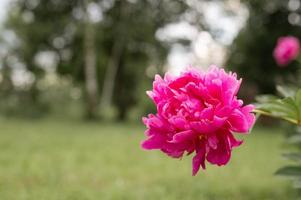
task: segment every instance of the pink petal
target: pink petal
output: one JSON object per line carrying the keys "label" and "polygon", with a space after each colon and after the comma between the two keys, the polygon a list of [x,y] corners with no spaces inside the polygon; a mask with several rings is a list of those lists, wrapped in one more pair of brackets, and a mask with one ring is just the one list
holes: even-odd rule
{"label": "pink petal", "polygon": [[231,149],[229,143],[226,138],[227,137],[221,136],[219,136],[218,139],[219,140],[217,148],[215,149],[210,148],[206,157],[209,163],[216,164],[219,166],[227,164],[231,156]]}
{"label": "pink petal", "polygon": [[211,133],[216,131],[217,130],[225,123],[226,119],[227,118],[222,118],[215,116],[213,117],[213,121],[205,120],[207,119],[199,121],[190,123],[191,128],[197,132],[197,133],[202,134]]}
{"label": "pink petal", "polygon": [[228,119],[229,122],[231,126],[231,130],[232,130],[239,133],[243,133],[248,132],[249,128],[250,128],[248,120],[244,114],[240,111],[237,108],[230,116]]}
{"label": "pink petal", "polygon": [[206,168],[205,163],[205,159],[206,149],[204,144],[205,143],[201,141],[197,146],[196,149],[196,154],[193,158],[192,163],[193,168],[192,175],[195,176],[199,170],[199,169],[201,165],[204,170]]}
{"label": "pink petal", "polygon": [[148,140],[143,141],[141,145],[142,147],[143,148],[147,150],[157,149],[161,149],[162,147],[165,143],[165,141],[163,137],[161,136],[152,136],[147,139]]}
{"label": "pink petal", "polygon": [[231,149],[233,147],[237,147],[241,145],[243,142],[244,141],[236,140],[236,138],[232,135],[234,134],[230,133],[226,136],[228,137],[228,142],[229,142]]}
{"label": "pink petal", "polygon": [[195,138],[196,138],[196,136],[193,131],[189,130],[185,131],[183,131],[178,133],[173,136],[173,140],[170,142],[177,143],[182,142],[186,142]]}
{"label": "pink petal", "polygon": [[209,136],[208,139],[208,144],[210,148],[216,149],[218,144],[218,140],[215,134],[213,134]]}
{"label": "pink petal", "polygon": [[184,129],[186,124],[187,124],[186,120],[182,117],[173,117],[169,119],[168,118],[168,122],[177,128],[182,130]]}

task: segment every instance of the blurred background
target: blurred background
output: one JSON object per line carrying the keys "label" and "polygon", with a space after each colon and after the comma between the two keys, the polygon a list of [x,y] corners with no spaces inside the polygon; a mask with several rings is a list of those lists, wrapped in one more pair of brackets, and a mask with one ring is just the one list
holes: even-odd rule
{"label": "blurred background", "polygon": [[152,88],[152,81],[155,74],[162,74],[167,71],[177,74],[187,66],[194,66],[206,70],[211,63],[236,72],[244,79],[240,95],[245,102],[252,102],[257,94],[275,93],[275,84],[294,82],[297,77],[297,63],[293,62],[285,67],[278,67],[273,58],[272,53],[278,37],[286,35],[301,36],[301,0],[295,0],[133,0],[0,0],[0,6],[0,199],[205,199],[296,199],[299,195],[290,188],[286,180],[273,176],[274,171],[285,162],[279,155],[283,150],[283,135],[274,121],[269,122],[269,127],[256,127],[252,134],[245,139],[245,145],[234,151],[230,164],[224,168],[210,167],[196,177],[191,177],[190,167],[190,158],[184,158],[182,162],[168,158],[160,152],[146,152],[141,150],[139,145],[143,137],[144,128],[141,124],[141,117],[151,112],[155,112],[155,107],[144,92]]}

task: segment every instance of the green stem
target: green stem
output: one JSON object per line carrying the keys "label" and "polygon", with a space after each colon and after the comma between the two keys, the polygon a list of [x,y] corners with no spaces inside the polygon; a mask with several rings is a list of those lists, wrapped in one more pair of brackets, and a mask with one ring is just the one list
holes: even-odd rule
{"label": "green stem", "polygon": [[297,125],[301,125],[301,123],[297,120],[285,117],[279,117],[272,114],[268,112],[262,110],[254,109],[253,112],[256,113],[264,115],[271,117],[283,119],[289,122]]}

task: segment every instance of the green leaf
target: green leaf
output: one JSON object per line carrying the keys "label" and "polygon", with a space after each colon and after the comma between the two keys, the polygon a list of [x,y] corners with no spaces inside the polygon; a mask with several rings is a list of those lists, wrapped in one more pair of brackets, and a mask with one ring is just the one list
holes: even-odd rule
{"label": "green leaf", "polygon": [[296,177],[301,177],[301,166],[288,166],[281,168],[274,173],[277,175],[285,176]]}
{"label": "green leaf", "polygon": [[297,143],[301,143],[301,134],[297,134],[295,135],[294,135],[288,138],[288,142],[291,143],[296,144]]}
{"label": "green leaf", "polygon": [[298,117],[298,113],[296,107],[292,98],[288,97],[282,100],[280,99],[265,103],[259,105],[257,108],[268,112],[272,114],[273,116],[281,118],[282,117],[286,117],[294,119],[297,119]]}
{"label": "green leaf", "polygon": [[[299,120],[299,112],[298,107],[295,102],[295,99],[291,97],[287,97],[282,99],[273,99],[273,97],[268,97],[268,99],[266,102],[260,103],[257,105],[257,109],[259,113],[278,118],[284,119],[293,123],[297,124]],[[262,111],[264,112],[260,112],[260,110]]]}
{"label": "green leaf", "polygon": [[296,105],[298,109],[299,115],[299,120],[301,120],[301,89],[299,89],[296,94],[295,99]]}
{"label": "green leaf", "polygon": [[282,100],[281,102],[285,108],[289,109],[288,113],[290,113],[290,116],[293,117],[298,120],[299,118],[299,114],[298,107],[295,102],[293,98],[291,97],[287,97],[283,99]]}
{"label": "green leaf", "polygon": [[261,103],[265,103],[270,102],[274,100],[275,100],[279,99],[275,96],[273,95],[258,95],[260,96],[256,96],[255,99],[257,102]]}
{"label": "green leaf", "polygon": [[296,92],[296,89],[290,86],[282,85],[277,85],[276,88],[279,94],[284,97],[294,97]]}
{"label": "green leaf", "polygon": [[296,179],[298,180],[294,180],[293,187],[297,189],[300,189],[301,187],[301,179]]}
{"label": "green leaf", "polygon": [[284,157],[290,160],[294,161],[301,162],[301,153],[287,153],[282,155],[284,156]]}
{"label": "green leaf", "polygon": [[277,88],[280,93],[284,96],[287,96],[284,98],[278,98],[272,95],[262,95],[256,98],[256,99],[259,103],[256,104],[256,108],[255,112],[265,115],[282,119],[286,120],[294,124],[300,125],[301,123],[301,89],[297,90],[293,87],[283,86],[278,86]]}

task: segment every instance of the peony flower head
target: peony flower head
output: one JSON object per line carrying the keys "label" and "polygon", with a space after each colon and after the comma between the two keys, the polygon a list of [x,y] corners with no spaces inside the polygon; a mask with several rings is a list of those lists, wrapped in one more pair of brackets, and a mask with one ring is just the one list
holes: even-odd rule
{"label": "peony flower head", "polygon": [[300,43],[298,39],[298,38],[291,36],[288,36],[284,37],[280,37],[274,50],[273,55],[278,65],[283,66],[287,65],[288,64],[293,60],[297,58],[297,57],[300,52]]}
{"label": "peony flower head", "polygon": [[208,72],[204,73],[192,68],[186,70],[179,76],[173,76],[166,74],[163,79],[157,74],[153,83],[153,90],[146,92],[157,106],[157,114],[148,114],[148,117],[144,117],[143,121],[147,128],[146,133],[147,139],[142,142],[142,148],[149,150],[157,149],[174,158],[180,158],[185,154],[194,154],[192,162],[194,176],[198,171],[200,166],[205,170],[205,161],[220,166],[227,164],[231,156],[232,148],[237,147],[243,142],[234,139],[233,132],[247,134],[254,123],[256,117],[251,112],[255,106],[251,105],[243,106],[243,101],[238,99],[236,95],[240,87],[241,79],[238,80],[235,73],[227,73],[222,69],[212,66]]}

